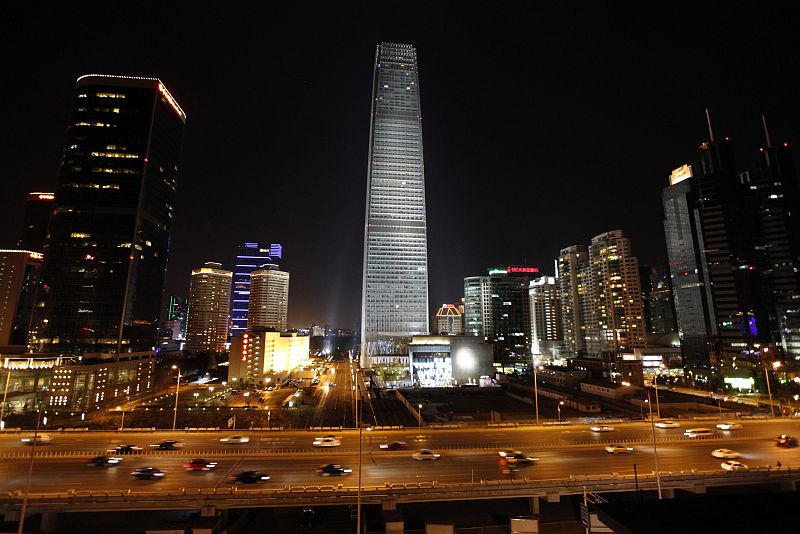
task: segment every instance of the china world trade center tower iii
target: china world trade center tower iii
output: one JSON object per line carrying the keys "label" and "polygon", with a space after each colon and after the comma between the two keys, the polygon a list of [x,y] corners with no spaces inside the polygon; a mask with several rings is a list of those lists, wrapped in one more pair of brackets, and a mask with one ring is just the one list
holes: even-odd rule
{"label": "china world trade center tower iii", "polygon": [[419,84],[416,51],[412,45],[383,43],[377,46],[374,69],[366,205],[362,302],[361,365],[368,368],[372,362],[371,357],[378,355],[402,354],[410,336],[428,333],[428,284],[425,191]]}

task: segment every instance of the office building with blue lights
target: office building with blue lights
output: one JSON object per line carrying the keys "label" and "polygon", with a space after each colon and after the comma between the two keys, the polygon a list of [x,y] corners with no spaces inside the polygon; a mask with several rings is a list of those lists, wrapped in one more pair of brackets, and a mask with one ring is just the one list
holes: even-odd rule
{"label": "office building with blue lights", "polygon": [[238,337],[247,330],[247,325],[250,294],[251,272],[262,269],[264,265],[276,263],[282,259],[282,245],[275,243],[268,244],[264,243],[248,242],[240,245],[236,258],[234,272],[231,312],[231,336]]}

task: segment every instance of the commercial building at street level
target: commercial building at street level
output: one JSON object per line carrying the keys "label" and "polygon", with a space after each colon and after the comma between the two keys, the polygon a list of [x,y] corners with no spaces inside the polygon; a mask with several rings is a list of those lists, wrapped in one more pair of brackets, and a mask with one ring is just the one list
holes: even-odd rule
{"label": "commercial building at street level", "polygon": [[222,269],[219,263],[207,262],[204,267],[192,271],[189,300],[189,308],[185,348],[193,352],[202,351],[221,352],[225,350],[228,330],[231,288],[233,273]]}
{"label": "commercial building at street level", "polygon": [[51,219],[45,248],[40,297],[29,338],[30,348],[42,352],[70,353],[129,352],[153,350],[155,346],[174,210],[179,158],[186,115],[159,79],[103,75],[85,75],[77,79],[73,100],[73,106],[61,162],[55,208]]}
{"label": "commercial building at street level", "polygon": [[248,317],[250,297],[251,272],[261,269],[265,265],[279,262],[283,257],[282,245],[277,243],[246,242],[240,246],[235,259],[231,311],[231,324],[230,333],[233,338],[239,336],[248,328]]}
{"label": "commercial building at street level", "polygon": [[366,204],[362,298],[361,345],[361,365],[368,368],[374,355],[405,354],[408,341],[413,335],[427,334],[429,330],[426,213],[422,134],[417,57],[415,48],[410,45],[385,42],[377,46],[374,67]]}
{"label": "commercial building at street level", "polygon": [[229,379],[233,382],[262,385],[276,382],[290,371],[306,363],[309,357],[310,339],[308,335],[300,335],[295,332],[279,332],[257,327],[246,331],[242,336],[232,338],[230,350],[229,369]]}
{"label": "commercial building at street level", "polygon": [[434,317],[434,329],[436,334],[453,335],[462,335],[463,325],[463,318],[462,313],[456,305],[452,304],[444,304],[437,311]]}

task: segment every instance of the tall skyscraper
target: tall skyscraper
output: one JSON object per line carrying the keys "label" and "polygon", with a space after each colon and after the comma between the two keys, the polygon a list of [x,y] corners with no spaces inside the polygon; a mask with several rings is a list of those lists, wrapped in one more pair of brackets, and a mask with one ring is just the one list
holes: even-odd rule
{"label": "tall skyscraper", "polygon": [[17,246],[18,249],[25,249],[42,253],[44,250],[48,229],[50,219],[55,207],[55,194],[50,192],[33,192],[28,194],[23,219],[23,226]]}
{"label": "tall skyscraper", "polygon": [[758,276],[747,262],[748,236],[753,229],[742,221],[742,202],[731,141],[715,141],[712,134],[711,141],[700,145],[698,165],[684,165],[673,171],[669,178],[669,185],[663,191],[664,223],[676,316],[685,367],[705,375],[717,367],[720,358],[732,358],[757,341],[759,330],[751,295],[758,286]]}
{"label": "tall skyscraper", "polygon": [[186,115],[159,79],[103,75],[84,75],[77,80],[60,170],[55,209],[50,222],[42,275],[41,306],[37,307],[29,343],[33,349],[48,352],[74,353],[148,351],[155,347],[174,209],[178,164]]}
{"label": "tall skyscraper", "polygon": [[584,245],[574,245],[561,250],[557,262],[558,269],[557,280],[561,312],[562,350],[564,355],[573,357],[585,354],[585,327],[583,319],[585,312],[586,303],[584,297],[586,293],[586,270],[589,264],[588,248]]}
{"label": "tall skyscraper", "polygon": [[237,337],[246,331],[248,323],[248,315],[250,296],[251,273],[266,264],[279,262],[282,258],[282,245],[277,243],[266,243],[248,242],[241,245],[238,250],[235,263],[233,285],[233,299],[231,309],[231,335]]}
{"label": "tall skyscraper", "polygon": [[536,355],[543,355],[556,356],[556,349],[562,340],[558,286],[555,277],[543,276],[530,281],[529,290],[531,321],[531,354]]}
{"label": "tall skyscraper", "polygon": [[383,42],[377,46],[374,67],[366,201],[362,299],[361,344],[361,366],[369,366],[371,355],[407,353],[405,347],[411,336],[429,333],[426,215],[421,114],[416,49],[410,45]]}
{"label": "tall skyscraper", "polygon": [[189,309],[186,339],[186,349],[193,352],[203,351],[220,352],[224,351],[227,340],[231,289],[233,273],[222,269],[219,263],[207,262],[204,267],[192,271],[189,300]]}
{"label": "tall skyscraper", "polygon": [[482,337],[493,344],[495,361],[513,365],[525,361],[530,351],[530,304],[528,290],[531,277],[538,274],[538,268],[521,266],[497,266],[488,269],[488,276],[468,277],[464,279],[465,288],[464,321],[467,335]]}
{"label": "tall skyscraper", "polygon": [[589,247],[589,261],[590,279],[587,285],[586,298],[593,311],[582,319],[586,327],[586,354],[595,357],[605,357],[610,363],[620,352],[632,352],[633,349],[646,347],[646,331],[637,257],[633,256],[628,238],[624,236],[620,229],[594,236]]}
{"label": "tall skyscraper", "polygon": [[266,264],[263,269],[256,270],[251,273],[251,279],[249,300],[248,327],[251,330],[258,327],[280,330],[286,330],[288,319],[288,304],[290,273],[279,270],[279,266],[275,264]]}

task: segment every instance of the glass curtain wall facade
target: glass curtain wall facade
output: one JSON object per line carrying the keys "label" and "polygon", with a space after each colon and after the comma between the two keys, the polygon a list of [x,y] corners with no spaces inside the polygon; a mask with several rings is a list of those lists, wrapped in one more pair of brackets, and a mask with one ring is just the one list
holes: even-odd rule
{"label": "glass curtain wall facade", "polygon": [[240,246],[236,257],[234,273],[231,312],[231,336],[238,337],[247,330],[250,296],[251,273],[256,270],[261,269],[263,265],[275,263],[282,259],[282,245],[275,243],[270,244],[249,242]]}
{"label": "glass curtain wall facade", "polygon": [[88,75],[78,78],[73,98],[73,107],[60,169],[55,208],[49,226],[39,303],[29,341],[31,348],[46,352],[78,353],[89,352],[123,352],[151,350],[155,347],[174,211],[178,166],[186,115],[159,79],[100,75]]}
{"label": "glass curtain wall facade", "polygon": [[421,118],[416,49],[410,45],[385,42],[377,46],[374,71],[366,202],[362,306],[362,323],[361,366],[368,367],[372,355],[405,353],[407,342],[412,335],[428,334],[429,329],[427,251],[425,192]]}

